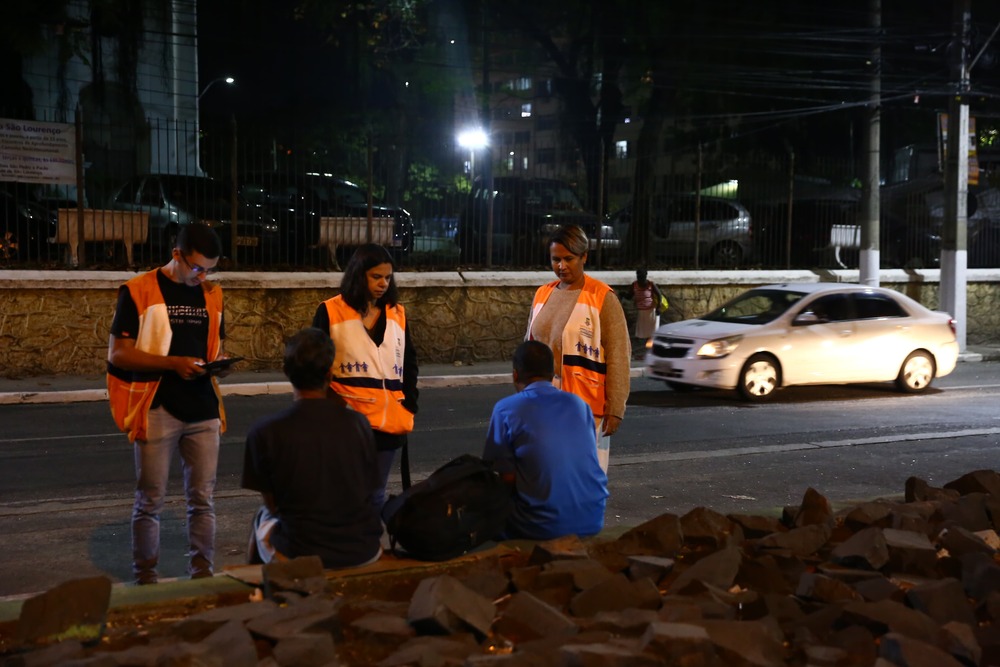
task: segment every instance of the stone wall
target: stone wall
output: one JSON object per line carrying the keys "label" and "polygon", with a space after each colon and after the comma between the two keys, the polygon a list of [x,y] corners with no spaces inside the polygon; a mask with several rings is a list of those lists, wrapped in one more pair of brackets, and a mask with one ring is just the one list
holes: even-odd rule
{"label": "stone wall", "polygon": [[[0,271],[0,376],[17,377],[53,374],[103,374],[110,325],[118,287],[134,274],[123,272],[83,272]],[[476,362],[508,359],[523,335],[532,296],[537,286],[553,278],[550,272],[400,273],[396,275],[422,363]],[[227,352],[247,357],[246,370],[280,368],[281,340],[310,322],[319,302],[336,294],[340,279],[339,273],[233,273],[219,275],[226,297]],[[678,320],[701,315],[751,286],[781,282],[857,281],[857,271],[817,272],[665,272],[649,274],[671,300],[667,320]],[[1000,343],[1000,270],[971,270],[967,282],[967,343],[972,345]],[[903,292],[932,309],[937,307],[939,271],[882,271],[880,284]],[[631,271],[594,272],[594,276],[621,289],[635,278]],[[632,321],[633,305],[626,301],[626,313]]]}

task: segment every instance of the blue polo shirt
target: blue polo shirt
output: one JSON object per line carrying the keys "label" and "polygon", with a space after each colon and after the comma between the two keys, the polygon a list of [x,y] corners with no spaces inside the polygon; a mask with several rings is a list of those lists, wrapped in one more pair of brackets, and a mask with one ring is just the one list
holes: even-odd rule
{"label": "blue polo shirt", "polygon": [[522,391],[499,401],[494,407],[482,458],[495,462],[495,470],[515,473],[514,510],[508,520],[505,537],[510,538],[549,539],[571,534],[583,537],[596,534],[602,529],[607,496],[607,477],[599,465],[596,448],[596,426],[589,406],[577,396],[557,389],[550,382],[540,381],[529,385]]}

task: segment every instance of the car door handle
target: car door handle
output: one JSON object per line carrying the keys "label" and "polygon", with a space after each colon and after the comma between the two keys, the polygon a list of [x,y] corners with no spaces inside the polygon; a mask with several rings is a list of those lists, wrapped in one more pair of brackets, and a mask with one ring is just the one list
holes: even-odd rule
{"label": "car door handle", "polygon": [[852,335],[853,334],[853,330],[849,329],[845,329],[840,331],[840,332],[841,337],[847,337]]}

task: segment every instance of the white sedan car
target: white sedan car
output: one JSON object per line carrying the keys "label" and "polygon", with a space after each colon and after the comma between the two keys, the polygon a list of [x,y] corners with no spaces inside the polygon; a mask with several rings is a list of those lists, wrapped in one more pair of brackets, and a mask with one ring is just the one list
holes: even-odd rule
{"label": "white sedan car", "polygon": [[751,289],[703,317],[660,326],[647,346],[646,364],[649,377],[665,380],[676,391],[700,387],[734,389],[747,400],[766,400],[780,387],[795,385],[882,382],[894,381],[902,392],[918,393],[927,389],[935,377],[947,375],[955,368],[958,352],[954,321],[948,313],[932,311],[898,291],[855,284],[820,283],[772,285]]}

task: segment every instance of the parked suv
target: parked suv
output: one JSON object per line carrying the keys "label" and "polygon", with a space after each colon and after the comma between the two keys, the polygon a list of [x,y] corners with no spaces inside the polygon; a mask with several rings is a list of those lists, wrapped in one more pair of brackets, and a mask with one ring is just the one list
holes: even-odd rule
{"label": "parked suv", "polygon": [[[592,261],[597,247],[598,216],[584,209],[573,189],[565,182],[553,179],[513,177],[493,178],[492,199],[493,237],[492,258],[495,263],[525,265],[548,264],[547,237],[561,225],[574,224],[580,226],[590,238]],[[463,262],[476,264],[485,263],[489,219],[490,193],[481,179],[477,178],[459,218],[456,238]],[[609,258],[617,253],[621,243],[613,228],[607,224],[601,224],[602,256]]]}
{"label": "parked suv", "polygon": [[[244,175],[241,179],[240,194],[251,204],[269,211],[277,220],[281,234],[282,254],[288,261],[299,262],[304,260],[310,252],[319,249],[325,252],[330,249],[321,229],[321,219],[335,217],[357,219],[347,230],[339,229],[340,238],[349,237],[350,242],[338,244],[332,248],[339,254],[338,261],[344,261],[349,253],[367,238],[368,194],[359,184],[324,173],[308,172],[304,173],[265,173]],[[390,206],[373,197],[372,218],[378,221],[393,220],[391,233],[386,229],[385,238],[374,239],[387,247],[398,260],[404,257],[411,251],[413,240],[413,224],[411,214],[403,208]]]}
{"label": "parked suv", "polygon": [[[231,188],[227,184],[202,176],[154,174],[133,177],[116,192],[110,204],[111,209],[146,212],[149,216],[149,239],[152,247],[161,254],[173,247],[179,226],[193,222],[202,222],[216,229],[222,241],[224,255],[228,255],[232,246],[232,224]],[[249,206],[241,199],[237,204],[238,218],[236,244],[241,253],[248,257],[266,258],[274,251],[278,232],[277,222],[265,212]]]}
{"label": "parked suv", "polygon": [[654,195],[651,200],[651,213],[648,239],[639,239],[635,233],[630,236],[633,213],[631,202],[610,217],[618,235],[635,250],[648,244],[649,261],[694,260],[696,239],[696,207],[700,204],[698,232],[698,249],[699,263],[725,268],[744,266],[754,255],[750,214],[740,203],[725,198],[705,196],[698,197],[691,193],[664,195]]}

